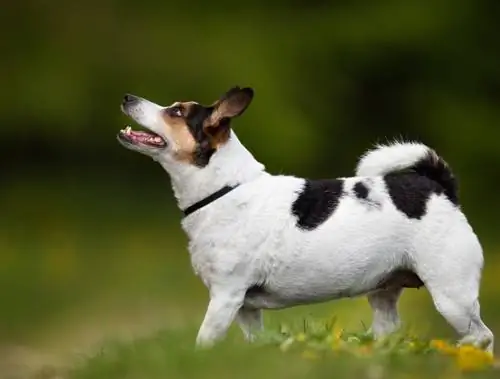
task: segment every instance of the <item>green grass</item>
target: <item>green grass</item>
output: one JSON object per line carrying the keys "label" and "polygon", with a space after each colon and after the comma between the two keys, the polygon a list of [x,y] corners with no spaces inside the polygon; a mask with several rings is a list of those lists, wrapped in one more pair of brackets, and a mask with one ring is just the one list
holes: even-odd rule
{"label": "green grass", "polygon": [[[484,357],[481,352],[460,358],[458,349],[452,355],[436,348],[429,342],[409,335],[396,335],[381,341],[375,341],[370,334],[363,330],[356,333],[341,331],[328,322],[310,322],[302,327],[294,329],[283,327],[265,332],[254,345],[246,344],[233,334],[210,350],[198,351],[193,348],[194,331],[164,331],[148,338],[139,338],[127,343],[108,343],[95,355],[81,358],[77,365],[61,375],[70,379],[119,379],[194,378],[321,378],[325,377],[346,378],[460,378],[464,377],[479,378],[498,378],[499,372],[488,363],[483,365]],[[464,371],[460,366],[461,362],[473,367],[475,371]]]}
{"label": "green grass", "polygon": [[[0,226],[0,377],[4,379],[6,357],[14,356],[17,364],[7,366],[16,378],[28,379],[32,376],[18,374],[25,371],[37,379],[78,379],[233,378],[302,378],[306,377],[367,378],[461,378],[454,358],[426,350],[430,338],[455,338],[455,334],[434,308],[427,291],[407,290],[402,296],[400,310],[402,320],[422,339],[414,342],[423,349],[408,352],[408,340],[391,340],[387,345],[370,347],[370,354],[365,354],[369,340],[362,325],[371,323],[371,312],[365,299],[351,299],[264,313],[267,333],[254,345],[245,344],[237,327],[232,326],[227,339],[210,351],[195,352],[192,347],[207,304],[207,292],[198,278],[193,275],[186,249],[186,240],[179,226],[179,211],[175,209],[165,181],[147,184],[147,197],[135,178],[97,180],[90,178],[33,177],[9,181],[0,189],[1,198],[5,200]],[[494,258],[498,245],[486,249],[488,253],[482,288],[481,301],[483,318],[494,332],[500,331],[500,308],[498,304],[498,277],[500,260]],[[338,324],[352,332],[342,335],[346,348],[333,351],[329,323],[314,320],[329,320],[334,313],[337,317]],[[497,378],[499,372],[479,371],[466,377]],[[140,207],[128,208],[131,199],[140,199]]]}

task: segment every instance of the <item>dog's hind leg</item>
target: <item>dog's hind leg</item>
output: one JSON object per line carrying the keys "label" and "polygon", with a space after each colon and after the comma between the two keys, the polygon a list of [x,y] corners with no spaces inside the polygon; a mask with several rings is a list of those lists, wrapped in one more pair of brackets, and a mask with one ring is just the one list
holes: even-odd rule
{"label": "dog's hind leg", "polygon": [[250,342],[254,341],[256,334],[263,330],[263,325],[262,310],[258,309],[243,307],[239,309],[237,314],[236,319],[244,335],[246,340]]}
{"label": "dog's hind leg", "polygon": [[389,288],[378,290],[367,295],[368,300],[373,312],[373,321],[370,330],[376,338],[383,337],[396,331],[400,325],[400,321],[397,308],[397,304],[403,288]]}
{"label": "dog's hind leg", "polygon": [[439,251],[426,250],[429,254],[424,257],[426,261],[417,263],[419,276],[430,293],[437,311],[442,315],[461,337],[459,344],[471,344],[484,349],[489,352],[493,352],[493,343],[494,337],[491,331],[483,322],[480,315],[479,290],[483,263],[481,247],[475,239],[465,238],[457,238],[459,243],[451,243],[447,246],[443,246]]}
{"label": "dog's hind leg", "polygon": [[491,331],[483,322],[480,315],[480,306],[478,296],[477,286],[473,285],[467,285],[458,281],[445,286],[439,284],[429,283],[425,283],[431,293],[435,306],[438,311],[449,323],[457,332],[461,337],[459,344],[471,344],[484,349],[489,352],[493,352],[493,335]]}
{"label": "dog's hind leg", "polygon": [[196,347],[205,348],[210,347],[217,341],[224,337],[229,327],[234,320],[238,310],[242,307],[245,294],[245,290],[237,291],[229,291],[224,289],[219,291],[211,289],[211,297],[204,319],[197,336],[196,343]]}

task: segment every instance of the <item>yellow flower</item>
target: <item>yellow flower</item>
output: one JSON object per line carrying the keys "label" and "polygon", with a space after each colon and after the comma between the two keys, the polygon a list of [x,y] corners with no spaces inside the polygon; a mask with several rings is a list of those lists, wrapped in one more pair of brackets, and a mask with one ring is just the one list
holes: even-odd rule
{"label": "yellow flower", "polygon": [[317,360],[321,357],[315,352],[310,350],[306,350],[302,353],[302,357],[305,359],[312,360]]}
{"label": "yellow flower", "polygon": [[343,333],[343,329],[341,328],[334,328],[332,332],[332,333],[334,340],[338,340],[341,339]]}
{"label": "yellow flower", "polygon": [[295,338],[296,341],[303,342],[306,340],[306,335],[304,333],[300,333],[296,335]]}
{"label": "yellow flower", "polygon": [[458,349],[455,346],[451,345],[445,341],[441,340],[431,340],[430,342],[430,346],[435,349],[445,354],[449,354],[452,355],[456,354]]}
{"label": "yellow flower", "polygon": [[465,345],[458,348],[457,361],[459,368],[463,371],[470,371],[482,369],[486,368],[494,363],[494,359],[493,354],[469,345]]}

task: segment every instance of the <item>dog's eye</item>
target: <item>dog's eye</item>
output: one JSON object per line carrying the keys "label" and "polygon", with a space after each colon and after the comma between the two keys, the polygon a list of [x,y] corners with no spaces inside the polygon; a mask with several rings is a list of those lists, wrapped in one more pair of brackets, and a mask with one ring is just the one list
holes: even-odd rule
{"label": "dog's eye", "polygon": [[183,113],[183,111],[182,107],[178,106],[174,106],[169,108],[169,113],[173,116],[178,117],[182,117]]}

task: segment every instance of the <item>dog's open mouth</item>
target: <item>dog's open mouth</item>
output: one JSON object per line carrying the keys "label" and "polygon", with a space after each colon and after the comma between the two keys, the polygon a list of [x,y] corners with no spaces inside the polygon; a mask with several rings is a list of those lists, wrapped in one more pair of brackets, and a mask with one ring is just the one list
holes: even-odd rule
{"label": "dog's open mouth", "polygon": [[134,130],[129,126],[119,132],[119,138],[131,144],[137,145],[140,144],[153,147],[161,148],[166,146],[165,140],[157,134],[153,132],[149,131],[138,131]]}

